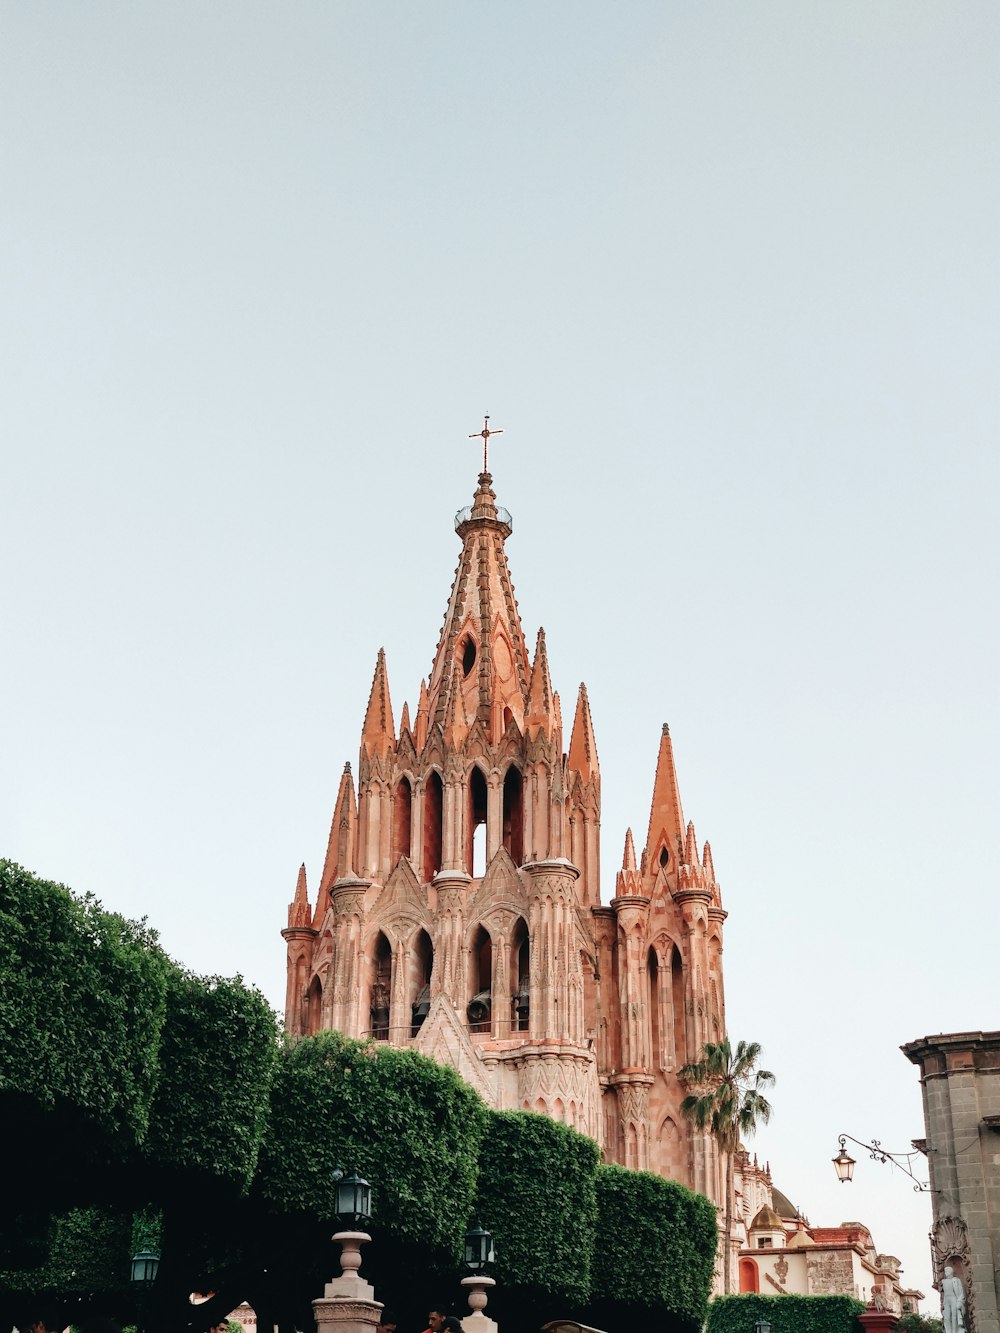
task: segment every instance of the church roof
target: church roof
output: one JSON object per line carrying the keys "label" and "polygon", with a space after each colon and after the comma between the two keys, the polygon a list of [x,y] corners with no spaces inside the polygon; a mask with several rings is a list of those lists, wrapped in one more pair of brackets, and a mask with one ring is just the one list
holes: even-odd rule
{"label": "church roof", "polygon": [[795,1218],[799,1215],[798,1210],[783,1193],[777,1188],[772,1186],[772,1203],[775,1210],[782,1218]]}
{"label": "church roof", "polygon": [[771,1207],[765,1204],[759,1211],[751,1222],[750,1230],[784,1230],[781,1219]]}

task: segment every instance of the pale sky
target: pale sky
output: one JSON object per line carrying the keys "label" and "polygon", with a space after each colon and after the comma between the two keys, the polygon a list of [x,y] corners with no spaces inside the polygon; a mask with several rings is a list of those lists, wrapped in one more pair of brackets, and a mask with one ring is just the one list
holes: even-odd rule
{"label": "pale sky", "polygon": [[998,752],[997,513],[1000,334],[1000,11],[994,3],[296,3],[22,3],[0,5],[0,629],[0,853],[157,927],[172,955],[200,972],[240,973],[283,1005],[285,912],[302,859],[315,891],[342,765],[356,754],[377,649],[385,645],[396,720],[430,666],[459,550],[451,519],[475,489],[482,414],[504,429],[490,456],[498,498],[515,516],[507,549],[529,643],[542,623],[565,715],[587,681],[603,772],[604,899],[609,899],[627,825],[644,841],[660,723],[670,721],[685,813],[711,842],[725,906],[729,1033],[761,1042],[776,1076],[774,1122],[755,1144],[782,1189],[818,1225],[860,1218],[930,1299],[929,1198],[860,1154],[854,1185],[838,1186],[829,1163],[841,1130],[899,1151],[924,1132],[917,1072],[897,1047],[929,1032],[1000,1027],[995,983]]}

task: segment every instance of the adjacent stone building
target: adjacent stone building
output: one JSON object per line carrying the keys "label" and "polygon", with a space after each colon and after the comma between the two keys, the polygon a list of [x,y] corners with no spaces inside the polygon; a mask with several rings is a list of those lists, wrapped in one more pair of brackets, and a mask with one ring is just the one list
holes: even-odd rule
{"label": "adjacent stone building", "polygon": [[560,697],[553,688],[542,629],[529,656],[505,551],[513,520],[496,501],[489,472],[483,471],[471,505],[455,517],[461,552],[429,676],[395,722],[385,655],[380,650],[362,731],[357,780],[346,766],[336,800],[325,863],[311,899],[303,866],[288,913],[286,1027],[294,1035],[329,1029],[417,1049],[453,1066],[495,1107],[541,1111],[597,1139],[607,1160],[673,1177],[722,1203],[725,1176],[712,1137],[693,1131],[680,1114],[680,1068],[725,1033],[722,948],[725,915],[709,849],[683,816],[669,730],[660,733],[645,840],[638,852],[630,829],[609,903],[603,900],[600,867],[601,775],[587,689],[580,685],[566,748]]}
{"label": "adjacent stone building", "polygon": [[924,1037],[902,1047],[903,1052],[921,1071],[926,1139],[917,1144],[928,1156],[934,1223],[930,1238],[935,1287],[941,1291],[947,1265],[961,1282],[965,1297],[965,1326],[970,1333],[997,1333],[1000,1302],[1000,1032],[973,1031]]}
{"label": "adjacent stone building", "polygon": [[849,1295],[899,1315],[918,1312],[923,1293],[903,1284],[901,1263],[894,1255],[879,1253],[866,1226],[856,1221],[843,1222],[838,1226],[813,1226],[772,1182],[769,1164],[762,1167],[742,1148],[735,1157],[735,1206],[734,1243],[738,1248],[739,1291],[774,1295]]}

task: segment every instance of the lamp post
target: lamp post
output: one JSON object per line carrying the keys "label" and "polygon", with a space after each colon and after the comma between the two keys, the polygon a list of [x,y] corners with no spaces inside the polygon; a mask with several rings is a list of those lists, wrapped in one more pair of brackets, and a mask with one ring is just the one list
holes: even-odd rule
{"label": "lamp post", "polygon": [[333,1173],[334,1197],[334,1212],[339,1228],[331,1238],[341,1246],[340,1260],[341,1274],[326,1284],[323,1297],[312,1302],[319,1333],[373,1333],[383,1306],[374,1300],[374,1287],[360,1276],[361,1247],[372,1239],[364,1228],[371,1217],[371,1185],[358,1174],[356,1167],[348,1176],[339,1168]]}
{"label": "lamp post", "polygon": [[927,1181],[922,1181],[914,1175],[909,1165],[910,1159],[918,1155],[915,1151],[908,1153],[896,1154],[886,1151],[876,1138],[869,1143],[865,1143],[848,1134],[839,1134],[839,1153],[832,1160],[839,1182],[844,1183],[852,1180],[855,1161],[846,1150],[846,1141],[849,1140],[869,1153],[872,1159],[884,1164],[890,1162],[901,1169],[914,1183],[914,1192],[934,1192]]}
{"label": "lamp post", "polygon": [[143,1250],[133,1255],[130,1262],[130,1282],[136,1294],[136,1311],[141,1329],[143,1325],[148,1297],[156,1278],[160,1262],[159,1254],[150,1250]]}
{"label": "lamp post", "polygon": [[463,1278],[461,1285],[468,1290],[468,1299],[471,1311],[461,1322],[464,1333],[498,1333],[497,1323],[482,1313],[487,1302],[489,1289],[495,1286],[495,1280],[485,1274],[485,1269],[495,1258],[492,1234],[484,1228],[478,1217],[465,1234],[463,1260],[471,1275]]}

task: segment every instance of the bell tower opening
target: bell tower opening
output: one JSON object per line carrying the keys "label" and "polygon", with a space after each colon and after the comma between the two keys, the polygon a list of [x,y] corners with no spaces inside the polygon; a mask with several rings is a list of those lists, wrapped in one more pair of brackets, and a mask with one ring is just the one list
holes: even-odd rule
{"label": "bell tower opening", "polygon": [[422,929],[418,934],[410,951],[409,984],[411,1015],[411,1036],[416,1037],[429,1012],[430,1004],[430,982],[433,965],[433,949],[430,938]]}
{"label": "bell tower opening", "polygon": [[390,1006],[392,963],[392,952],[389,942],[383,933],[379,932],[375,944],[369,1008],[370,1026],[370,1035],[375,1040],[388,1041],[390,1033]]}
{"label": "bell tower opening", "polygon": [[503,845],[516,866],[523,862],[523,817],[522,780],[520,771],[513,763],[506,773],[503,786]]}
{"label": "bell tower opening", "polygon": [[523,918],[519,918],[515,926],[511,941],[512,975],[513,988],[511,1021],[513,1031],[528,1032],[530,1023],[530,949],[527,925]]}
{"label": "bell tower opening", "polygon": [[648,954],[647,974],[648,980],[648,1010],[650,1017],[650,1055],[649,1064],[652,1069],[657,1069],[663,1064],[659,993],[659,968],[657,954],[655,948],[650,948]]}
{"label": "bell tower opening", "polygon": [[401,855],[409,856],[411,849],[411,826],[412,792],[409,780],[404,775],[400,780],[396,789],[393,810],[393,861]]}
{"label": "bell tower opening", "polygon": [[675,1067],[679,1067],[687,1063],[687,1048],[685,1034],[684,984],[683,967],[680,955],[675,944],[672,955],[671,968],[671,992],[673,1016],[673,1050]]}
{"label": "bell tower opening", "polygon": [[443,829],[443,788],[440,776],[436,770],[431,770],[424,787],[423,836],[423,880],[428,883],[442,867]]}
{"label": "bell tower opening", "polygon": [[486,873],[486,828],[488,797],[488,792],[486,780],[481,770],[475,765],[470,773],[466,855],[466,865],[473,878],[479,878]]}
{"label": "bell tower opening", "polygon": [[467,1010],[470,1032],[488,1034],[491,1030],[492,985],[492,940],[486,928],[479,926],[476,932],[471,946],[469,971],[471,995]]}

